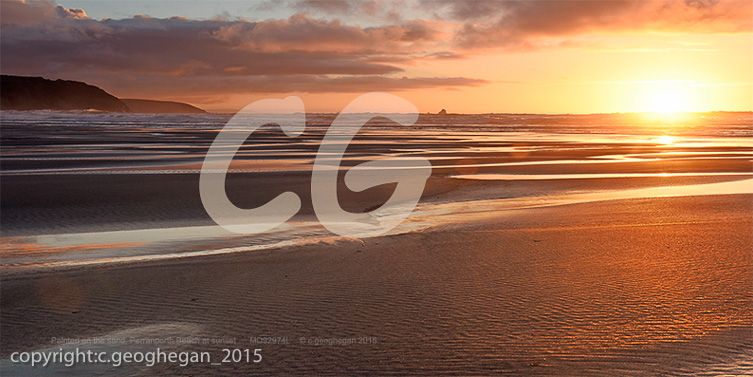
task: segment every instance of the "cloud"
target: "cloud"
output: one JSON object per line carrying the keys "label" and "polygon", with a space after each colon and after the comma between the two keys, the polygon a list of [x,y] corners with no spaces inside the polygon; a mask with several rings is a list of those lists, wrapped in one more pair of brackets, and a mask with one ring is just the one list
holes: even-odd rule
{"label": "cloud", "polygon": [[[49,1],[41,1],[27,2],[10,0],[11,1],[0,1],[0,23],[2,42],[16,42],[20,43],[37,40],[56,41],[79,41],[103,33],[106,29],[87,16],[83,9],[67,9],[61,6],[57,6]],[[6,33],[11,34],[6,37]]]}
{"label": "cloud", "polygon": [[222,26],[212,34],[218,40],[236,47],[251,50],[273,52],[287,51],[334,52],[363,55],[388,53],[410,54],[421,49],[430,47],[433,42],[441,41],[440,34],[433,26],[431,21],[416,20],[397,25],[363,28],[345,25],[336,20],[329,21],[312,18],[305,14],[296,14],[287,19],[256,22],[234,22]]}
{"label": "cloud", "polygon": [[59,17],[64,18],[86,19],[90,19],[86,13],[83,9],[68,9],[61,6],[56,6],[55,9]]}
{"label": "cloud", "polygon": [[106,19],[99,21],[86,18],[84,11],[70,10],[45,2],[31,4],[3,1],[2,36],[3,70],[21,73],[47,72],[72,73],[93,70],[115,73],[131,72],[150,75],[186,76],[217,75],[297,75],[304,74],[375,75],[401,72],[402,68],[388,63],[391,57],[402,62],[406,57],[421,56],[428,45],[437,41],[437,37],[429,22],[418,21],[380,27],[362,28],[344,25],[339,22],[314,19],[300,13],[287,19],[256,22],[215,20],[196,21],[178,17],[163,19],[140,16],[120,20]]}
{"label": "cloud", "polygon": [[752,32],[753,22],[750,16],[753,11],[753,3],[747,1],[725,0],[694,0],[680,1],[632,0],[597,1],[542,0],[538,1],[476,1],[468,2],[450,1],[432,4],[438,7],[437,16],[462,22],[463,26],[456,36],[456,45],[465,48],[492,47],[511,49],[528,49],[552,46],[548,39],[565,38],[579,36],[652,31],[657,32],[688,33],[731,33]]}
{"label": "cloud", "polygon": [[[298,75],[278,76],[212,77],[213,76],[195,77],[190,80],[175,81],[163,77],[154,79],[154,88],[150,94],[163,96],[175,92],[207,95],[226,94],[282,93],[356,93],[366,91],[400,91],[421,88],[450,88],[464,86],[476,86],[488,84],[486,80],[461,77],[390,77],[378,75],[358,76]],[[120,88],[122,97],[132,93],[139,94],[140,84],[127,76],[111,77],[108,84]]]}
{"label": "cloud", "polygon": [[67,9],[61,6],[57,6],[51,1],[47,1],[43,0],[26,2],[17,0],[2,1],[2,25],[40,24],[46,21],[65,18],[86,19],[90,19],[82,9]]}
{"label": "cloud", "polygon": [[359,27],[346,25],[336,20],[315,19],[306,14],[295,14],[288,18],[253,22],[246,20],[191,20],[183,17],[155,18],[144,15],[123,19],[92,20],[83,10],[67,9],[48,1],[32,2],[2,1],[2,73],[80,80],[100,86],[118,95],[168,98],[193,93],[200,95],[301,92],[310,93],[351,92],[380,90],[395,91],[419,88],[441,88],[482,85],[484,80],[459,77],[392,77],[404,71],[401,65],[417,60],[457,58],[455,54],[440,49],[446,36],[437,29],[437,21],[417,20],[376,27]]}
{"label": "cloud", "polygon": [[[648,0],[581,1],[459,1],[417,0],[321,1],[290,0],[281,5],[287,10],[313,12],[292,14],[288,18],[251,21],[240,18],[229,19],[195,20],[182,17],[158,18],[141,15],[123,19],[91,19],[83,9],[68,9],[49,1],[1,0],[0,41],[3,73],[83,80],[110,90],[137,96],[139,91],[164,96],[191,91],[196,93],[305,92],[347,92],[369,90],[406,90],[412,88],[449,88],[487,84],[484,80],[461,77],[400,77],[406,65],[421,71],[421,63],[431,60],[463,59],[488,49],[516,50],[550,48],[588,48],[593,41],[578,39],[585,36],[646,31],[716,33],[751,32],[751,2],[719,0],[660,1]],[[393,13],[402,7],[415,18],[407,19]],[[371,27],[348,25],[342,19],[371,21],[360,23]],[[265,2],[256,5],[268,7],[273,3]]]}
{"label": "cloud", "polygon": [[346,0],[300,0],[293,4],[294,8],[305,10],[311,10],[320,11],[328,13],[339,13],[343,14],[352,10],[351,6],[355,6],[355,2]]}

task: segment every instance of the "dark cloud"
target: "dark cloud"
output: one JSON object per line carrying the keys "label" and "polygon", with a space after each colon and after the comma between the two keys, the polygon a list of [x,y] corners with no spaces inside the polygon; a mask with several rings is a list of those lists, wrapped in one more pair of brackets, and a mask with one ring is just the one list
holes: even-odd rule
{"label": "dark cloud", "polygon": [[551,47],[551,43],[546,42],[546,38],[565,38],[580,35],[654,31],[659,32],[702,33],[721,33],[750,32],[753,27],[753,3],[748,1],[724,0],[653,1],[647,0],[581,1],[557,0],[540,0],[536,1],[450,1],[442,2],[426,1],[438,8],[438,16],[463,22],[463,26],[456,38],[457,45],[465,48],[486,47],[497,47],[516,49]]}
{"label": "dark cloud", "polygon": [[[485,80],[460,77],[404,77],[398,78],[378,75],[356,76],[301,75],[288,75],[284,76],[272,76],[214,77],[210,76],[196,77],[189,80],[174,80],[162,77],[153,79],[154,89],[150,94],[162,96],[176,92],[185,93],[192,93],[204,95],[270,93],[318,93],[351,92],[356,93],[366,91],[399,91],[420,88],[447,88],[465,86],[476,86],[490,83]],[[107,78],[107,85],[120,88],[118,94],[122,96],[139,93],[140,87],[138,82],[126,76]]]}
{"label": "dark cloud", "polygon": [[230,44],[236,47],[259,51],[285,51],[334,52],[364,55],[379,53],[410,54],[439,41],[438,34],[432,27],[432,22],[419,20],[407,22],[397,25],[363,28],[345,25],[336,20],[331,21],[315,19],[303,14],[298,14],[282,20],[269,20],[255,23],[247,22],[227,23],[212,33],[217,40]]}
{"label": "dark cloud", "polygon": [[457,53],[446,51],[442,51],[433,53],[427,55],[427,57],[434,59],[445,60],[463,59],[465,56]]}
{"label": "dark cloud", "polygon": [[321,11],[327,13],[337,13],[344,14],[352,10],[351,6],[355,5],[356,1],[340,0],[298,0],[293,5],[294,8],[302,10],[310,10]]}
{"label": "dark cloud", "polygon": [[119,95],[172,97],[179,93],[216,94],[239,93],[322,92],[343,92],[479,85],[486,81],[459,77],[448,78],[428,77],[395,78],[388,76],[404,71],[399,65],[418,59],[448,58],[448,52],[434,58],[431,53],[441,41],[432,21],[415,20],[399,24],[364,28],[345,25],[338,21],[316,19],[304,14],[297,14],[285,19],[254,22],[243,20],[192,20],[180,17],[161,19],[141,15],[125,19],[92,20],[83,10],[67,9],[47,1],[28,3],[17,1],[2,1],[2,73],[82,80],[103,87]]}
{"label": "dark cloud", "polygon": [[434,11],[437,17],[464,21],[469,20],[478,20],[499,15],[500,11],[506,6],[503,1],[497,0],[458,1],[444,0],[423,0],[423,5]]}
{"label": "dark cloud", "polygon": [[370,63],[360,56],[333,52],[305,51],[267,51],[263,49],[239,48],[235,45],[215,38],[202,24],[197,27],[175,27],[163,30],[142,28],[110,29],[107,34],[95,36],[75,35],[71,36],[60,34],[54,38],[30,40],[27,33],[14,41],[10,33],[2,32],[3,70],[28,73],[57,71],[62,72],[71,72],[94,69],[111,73],[136,72],[149,75],[192,76],[220,73],[228,75],[340,74],[383,74],[399,72],[401,68],[388,64]]}

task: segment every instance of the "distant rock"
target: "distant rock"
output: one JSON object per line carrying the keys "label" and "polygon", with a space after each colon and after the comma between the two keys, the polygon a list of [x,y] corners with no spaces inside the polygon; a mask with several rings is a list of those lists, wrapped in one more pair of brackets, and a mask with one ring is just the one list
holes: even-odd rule
{"label": "distant rock", "polygon": [[447,111],[444,109],[443,109],[436,115],[447,115]]}
{"label": "distant rock", "polygon": [[76,81],[62,80],[50,80],[40,77],[0,75],[0,109],[5,110],[93,110],[109,112],[167,113],[206,113],[204,110],[188,104],[178,102],[137,99],[120,99],[95,86]]}
{"label": "distant rock", "polygon": [[185,103],[169,101],[162,101],[139,99],[121,99],[132,112],[141,113],[206,113],[206,111],[197,107]]}
{"label": "distant rock", "polygon": [[41,77],[31,77],[4,75],[0,77],[0,109],[5,110],[96,110],[112,112],[128,112],[129,108],[121,100],[99,88],[82,82],[63,80],[48,80]]}

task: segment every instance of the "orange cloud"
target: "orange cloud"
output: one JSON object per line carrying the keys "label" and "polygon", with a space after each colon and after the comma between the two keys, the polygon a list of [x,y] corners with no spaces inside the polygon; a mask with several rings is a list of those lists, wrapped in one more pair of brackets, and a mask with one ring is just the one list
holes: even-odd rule
{"label": "orange cloud", "polygon": [[737,0],[693,0],[677,1],[657,0],[571,1],[543,1],[499,1],[445,2],[441,11],[442,17],[462,21],[464,25],[457,35],[455,42],[461,48],[485,48],[492,47],[512,49],[530,49],[540,47],[550,47],[551,43],[541,42],[549,38],[558,38],[584,35],[640,32],[707,33],[731,33],[750,32],[753,27],[753,2]]}

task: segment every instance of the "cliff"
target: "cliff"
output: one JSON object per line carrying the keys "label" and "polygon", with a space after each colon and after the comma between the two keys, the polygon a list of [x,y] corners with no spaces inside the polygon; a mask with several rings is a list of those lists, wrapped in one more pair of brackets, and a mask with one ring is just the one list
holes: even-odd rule
{"label": "cliff", "polygon": [[4,75],[0,76],[0,109],[7,110],[96,110],[114,112],[128,112],[129,108],[120,100],[99,88],[82,82],[63,80],[49,80],[39,77],[30,77]]}
{"label": "cliff", "polygon": [[5,110],[96,110],[110,112],[167,113],[205,113],[205,111],[192,105],[178,102],[137,99],[120,99],[95,86],[76,81],[62,80],[50,80],[40,77],[0,75],[0,109]]}
{"label": "cliff", "polygon": [[120,99],[132,112],[141,113],[204,113],[207,111],[185,103],[169,101],[162,101],[139,99]]}

